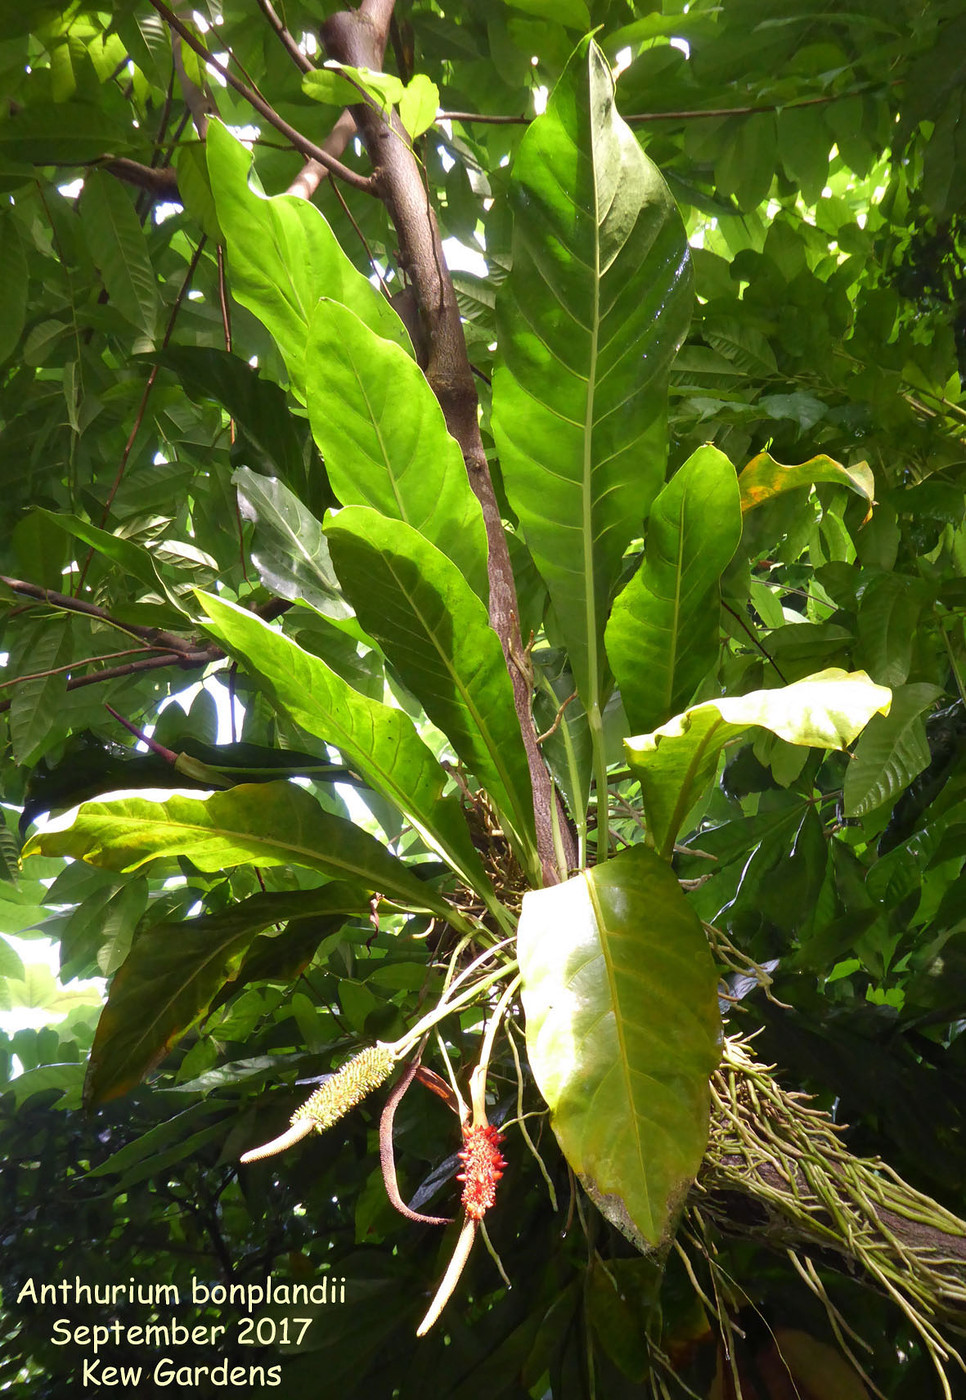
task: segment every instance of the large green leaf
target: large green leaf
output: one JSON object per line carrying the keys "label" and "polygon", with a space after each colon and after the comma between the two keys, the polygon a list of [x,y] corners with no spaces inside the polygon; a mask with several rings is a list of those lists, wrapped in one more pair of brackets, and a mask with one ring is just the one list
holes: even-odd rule
{"label": "large green leaf", "polygon": [[328,296],[348,306],[379,335],[410,349],[408,333],[387,300],[349,260],[320,211],[306,200],[286,195],[267,198],[249,185],[251,155],[217,120],[209,122],[206,141],[209,171],[218,219],[226,237],[233,295],[262,321],[278,343],[296,393],[305,396],[305,345],[308,324],[320,296]]}
{"label": "large green leaf", "polygon": [[720,610],[720,579],[741,539],[741,515],[736,473],[730,461],[712,445],[699,448],[657,496],[647,523],[645,559],[638,572],[616,600],[605,633],[608,656],[632,731],[650,731],[682,709],[717,659]]}
{"label": "large green leaf", "polygon": [[206,629],[256,677],[260,678],[280,706],[304,729],[338,748],[351,766],[410,819],[421,834],[484,899],[492,899],[492,892],[456,797],[444,797],[445,774],[405,713],[362,695],[320,660],[249,612],[210,595],[199,594],[209,618]]}
{"label": "large green leaf", "polygon": [[40,512],[55,525],[92,548],[144,585],[148,590],[161,596],[181,612],[186,612],[184,601],[163,578],[151,553],[133,540],[111,533],[75,515],[65,512],[56,513],[39,507]]}
{"label": "large green leaf", "polygon": [[845,812],[848,817],[860,817],[880,806],[895,799],[930,762],[930,752],[923,715],[943,693],[939,687],[925,683],[898,686],[894,691],[892,706],[887,715],[874,716],[860,738],[845,778],[843,795]]}
{"label": "large green leaf", "polygon": [[159,307],[157,284],[143,231],[131,197],[121,183],[108,174],[96,170],[87,176],[82,211],[82,222],[91,254],[100,271],[111,302],[132,324],[150,338],[154,338]]}
{"label": "large green leaf", "polygon": [[13,758],[17,764],[31,765],[50,744],[52,736],[62,737],[67,697],[65,668],[74,653],[72,620],[68,615],[42,621],[31,619],[12,654],[16,674],[30,675],[13,688],[10,701],[9,722]]}
{"label": "large green leaf", "polygon": [[281,475],[290,487],[301,488],[305,480],[307,460],[315,457],[305,423],[291,413],[284,391],[244,361],[223,350],[199,346],[171,346],[153,355],[153,359],[176,374],[186,394],[195,402],[213,400],[228,411],[235,425],[237,436],[234,456],[260,472]]}
{"label": "large green leaf", "polygon": [[24,847],[24,855],[70,856],[113,871],[132,871],[159,857],[187,856],[200,870],[215,871],[234,865],[301,865],[355,881],[404,905],[449,918],[454,912],[449,904],[371,836],[347,820],[324,811],[310,794],[296,784],[284,781],[264,784],[241,784],[203,800],[175,795],[159,803],[136,797],[82,805],[71,828],[35,834]]}
{"label": "large green leaf", "polygon": [[470,486],[459,445],[448,433],[441,408],[420,367],[397,346],[379,337],[348,308],[328,299],[321,301],[312,317],[306,354],[307,400],[314,437],[323,455],[331,486],[344,505],[368,505],[386,516],[406,522],[453,559],[480,597],[487,597],[486,540],[481,508]]}
{"label": "large green leaf", "polygon": [[525,895],[518,939],[529,1059],[538,1085],[551,1110],[553,1129],[570,1164],[614,1223],[630,1221],[649,1246],[660,1243],[700,1164],[707,1140],[709,1112],[708,1080],[718,1061],[719,1020],[716,971],[701,924],[690,908],[670,867],[652,851],[639,845],[565,883]]}
{"label": "large green leaf", "polygon": [[260,476],[245,466],[234,472],[232,480],[237,489],[240,513],[255,523],[252,558],[263,584],[275,594],[293,601],[304,600],[324,614],[334,618],[346,618],[353,612],[344,598],[329,555],[329,549],[320,523],[285,485],[277,479]]}
{"label": "large green leaf", "polygon": [[871,470],[864,461],[848,469],[826,455],[817,456],[801,464],[787,465],[777,462],[768,452],[761,452],[749,461],[738,477],[741,500],[741,510],[745,512],[786,491],[822,482],[843,485],[865,499],[871,512],[875,486]]}
{"label": "large green leaf", "polygon": [[6,360],[17,346],[24,328],[28,283],[28,267],[24,241],[18,222],[8,214],[0,219],[0,363]]}
{"label": "large green leaf", "polygon": [[727,742],[759,726],[796,745],[841,749],[853,741],[875,713],[887,714],[891,701],[891,690],[873,683],[864,672],[848,673],[838,668],[831,668],[784,687],[701,703],[692,707],[649,734],[625,740],[625,750],[630,767],[640,782],[650,842],[668,858],[686,816],[714,775],[721,750]]}
{"label": "large green leaf", "polygon": [[690,264],[683,224],[665,183],[615,109],[610,68],[596,43],[584,41],[574,55],[542,115],[527,130],[514,164],[512,186],[514,204],[513,267],[498,300],[502,365],[496,371],[493,389],[493,426],[508,496],[522,524],[531,553],[550,590],[560,635],[570,655],[576,682],[592,722],[605,684],[604,623],[626,545],[641,531],[644,518],[664,479],[666,454],[666,386],[669,366],[686,332],[692,305]]}
{"label": "large green leaf", "polygon": [[204,1014],[223,986],[237,976],[251,943],[264,929],[310,919],[319,940],[340,926],[345,916],[365,910],[366,901],[359,888],[337,881],[316,890],[256,895],[218,914],[172,923],[158,923],[143,933],[116,974],[96,1032],[85,1085],[85,1100],[90,1107],[127,1092],[157,1065],[178,1038]]}
{"label": "large green leaf", "polygon": [[927,581],[894,573],[885,573],[872,577],[863,590],[859,603],[856,630],[856,659],[878,683],[901,687],[908,678],[917,641],[920,617],[924,608],[930,600],[931,591]]}
{"label": "large green leaf", "polygon": [[361,623],[380,644],[430,718],[449,737],[459,758],[489,791],[521,861],[538,878],[533,809],[528,765],[514,704],[512,687],[499,639],[490,626],[486,607],[453,562],[409,526],[362,507],[347,507],[336,515],[326,528],[338,574],[356,606]]}
{"label": "large green leaf", "polygon": [[[169,787],[172,781],[171,762],[164,755],[101,741],[89,733],[74,736],[52,764],[43,760],[30,771],[23,796],[22,831],[42,813],[68,808],[102,794],[122,790]],[[297,775],[310,777],[317,783],[358,783],[346,768],[301,751],[273,749],[245,743],[218,745],[204,743],[188,734],[169,734],[164,723],[181,709],[176,706],[166,709],[153,735],[157,742],[176,749],[174,768],[178,787],[206,789],[246,782],[269,781]]]}
{"label": "large green leaf", "polygon": [[106,154],[125,155],[132,150],[134,132],[105,111],[83,102],[66,102],[26,107],[0,122],[0,156],[5,161],[22,161],[37,165],[78,164],[91,162]]}

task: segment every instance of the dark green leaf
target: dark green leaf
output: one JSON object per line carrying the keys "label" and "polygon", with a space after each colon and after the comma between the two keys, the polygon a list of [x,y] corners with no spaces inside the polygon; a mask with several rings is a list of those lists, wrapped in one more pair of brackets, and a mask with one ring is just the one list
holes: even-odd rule
{"label": "dark green leaf", "polygon": [[644,563],[626,588],[617,596],[605,633],[608,658],[618,684],[629,725],[634,733],[653,730],[685,706],[717,660],[720,607],[720,578],[735,552],[741,535],[741,514],[737,479],[731,462],[712,445],[694,452],[656,499],[647,522]]}
{"label": "dark green leaf", "polygon": [[403,679],[423,705],[429,718],[447,735],[462,762],[486,787],[502,816],[502,821],[521,861],[535,879],[538,871],[529,772],[510,680],[499,639],[489,625],[487,609],[449,558],[409,527],[361,507],[349,507],[339,512],[327,528],[336,568],[356,606],[363,626],[378,640]]}
{"label": "dark green leaf", "polygon": [[234,473],[232,480],[238,492],[239,506],[242,516],[255,522],[252,559],[266,588],[277,595],[295,601],[303,599],[328,617],[341,618],[351,617],[352,611],[343,596],[329,556],[329,549],[320,523],[281,481],[260,476],[244,467]]}
{"label": "dark green leaf", "polygon": [[17,346],[24,328],[28,278],[28,269],[23,240],[17,221],[8,214],[0,218],[0,363],[6,360]]}
{"label": "dark green leaf", "polygon": [[144,235],[131,198],[122,184],[111,176],[96,170],[87,176],[83,206],[83,225],[92,257],[99,269],[112,304],[149,339],[154,339],[159,307],[156,279]]}
{"label": "dark green leaf", "polygon": [[877,683],[892,686],[902,686],[908,678],[920,617],[929,599],[929,589],[922,581],[897,574],[885,574],[871,578],[861,597],[857,621],[857,659]]}
{"label": "dark green leaf", "polygon": [[143,933],[113,980],[109,997],[98,1025],[85,1086],[85,1100],[91,1107],[127,1092],[156,1066],[180,1036],[201,1018],[225,983],[234,979],[255,936],[272,925],[310,920],[320,940],[340,926],[345,916],[360,911],[359,891],[339,881],[316,890],[256,895],[221,913],[172,924],[159,924]]}
{"label": "dark green leaf", "polygon": [[859,817],[896,798],[929,763],[930,755],[923,715],[942,694],[940,687],[921,683],[896,687],[889,713],[873,717],[860,739],[845,778],[844,804],[847,817]]}
{"label": "dark green leaf", "polygon": [[54,105],[29,107],[0,122],[0,153],[5,158],[40,165],[72,164],[93,161],[106,154],[123,155],[130,153],[136,133],[132,128],[125,128],[98,107],[78,102],[67,102]]}
{"label": "dark green leaf", "polygon": [[405,713],[360,694],[322,662],[248,612],[209,595],[200,595],[210,620],[206,628],[266,686],[273,697],[304,729],[340,749],[348,763],[411,820],[422,835],[484,899],[492,895],[458,803],[453,797],[443,798],[445,774]]}

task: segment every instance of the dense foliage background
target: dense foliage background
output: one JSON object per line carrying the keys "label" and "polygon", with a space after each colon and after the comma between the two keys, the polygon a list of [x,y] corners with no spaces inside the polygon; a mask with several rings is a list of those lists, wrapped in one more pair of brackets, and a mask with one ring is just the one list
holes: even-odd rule
{"label": "dense foliage background", "polygon": [[[61,979],[0,940],[3,1005],[50,1013],[50,1026],[3,1032],[0,1385],[27,1380],[31,1396],[61,1396],[78,1371],[78,1352],[50,1344],[51,1310],[15,1302],[26,1278],[161,1281],[347,1278],[349,1303],[318,1317],[306,1346],[281,1351],[284,1381],[321,1395],[546,1396],[733,1393],[710,1301],[736,1315],[745,1395],[868,1395],[836,1356],[827,1313],[762,1217],[735,1218],[736,1239],[709,1228],[717,1265],[671,1250],[657,1310],[658,1272],[572,1191],[572,1179],[543,1117],[528,1120],[561,1208],[516,1133],[490,1232],[512,1290],[478,1247],[440,1329],[419,1343],[413,1333],[451,1245],[388,1206],[377,1156],[377,1103],[283,1157],[239,1171],[238,1154],[280,1130],[311,1084],[363,1042],[398,1038],[440,991],[441,973],[426,971],[441,936],[429,913],[403,923],[304,867],[269,863],[208,870],[180,855],[128,872],[19,851],[35,819],[118,789],[171,787],[207,789],[214,768],[262,778],[297,772],[329,813],[354,817],[413,858],[421,853],[393,808],[342,768],[338,753],[293,720],[183,612],[195,585],[274,618],[297,596],[319,606],[284,610],[284,631],[368,696],[384,696],[385,658],[328,625],[340,609],[318,522],[336,501],[278,343],[237,299],[198,129],[210,112],[251,142],[259,181],[273,195],[300,178],[306,155],[171,33],[151,3],[0,6],[0,543],[3,713],[0,933],[56,941]],[[502,491],[490,427],[490,384],[499,337],[494,301],[511,262],[511,171],[526,126],[590,29],[620,73],[616,104],[670,187],[688,229],[698,300],[670,380],[669,471],[710,441],[740,468],[761,454],[762,495],[723,579],[719,662],[697,698],[788,684],[828,667],[864,670],[895,697],[848,754],[805,750],[766,734],[732,747],[674,865],[690,889],[691,908],[726,935],[736,956],[771,969],[770,993],[732,968],[730,1030],[759,1031],[754,1050],[834,1116],[852,1153],[882,1158],[920,1190],[964,1214],[966,937],[966,544],[964,478],[966,15],[959,0],[690,1],[466,0],[458,6],[399,0],[383,66],[405,82],[422,73],[438,86],[441,115],[415,143],[455,274],[498,493]],[[333,4],[198,5],[191,30],[288,125],[322,144],[346,99],[320,106],[299,69],[322,61],[318,33]],[[147,1085],[122,1043],[101,1051],[90,1111],[80,1105],[101,996],[62,984],[114,973],[153,930],[193,969],[183,1003],[203,1006]],[[814,1257],[866,1374],[889,1397],[942,1394],[920,1338],[896,1304]],[[399,241],[380,200],[326,179],[313,195],[356,267],[401,292]],[[452,1114],[423,1089],[398,1110],[396,1153],[409,1194],[439,1170],[440,1209],[456,1166]],[[605,716],[612,756],[612,831],[632,844],[640,829],[616,705]],[[510,538],[524,634],[545,641],[546,591],[518,533]],[[536,650],[538,725],[547,730],[574,686],[558,649]],[[544,749],[571,807],[581,729],[578,702]],[[504,1042],[492,1068],[499,1115],[517,1113],[515,1060]],[[317,891],[284,928],[246,899]],[[455,1059],[470,1063],[483,1016],[477,1009],[446,1030]],[[438,753],[445,743],[391,667],[388,683]],[[232,947],[234,981],[206,985],[203,949]],[[782,490],[777,466],[831,458]],[[362,175],[370,164],[352,139],[341,158]]]}

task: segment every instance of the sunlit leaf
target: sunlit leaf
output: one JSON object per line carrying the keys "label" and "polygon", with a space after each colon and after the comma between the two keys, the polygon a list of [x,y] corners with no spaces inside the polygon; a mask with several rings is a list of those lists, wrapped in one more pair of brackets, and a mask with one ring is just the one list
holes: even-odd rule
{"label": "sunlit leaf", "polygon": [[871,470],[865,462],[847,468],[827,456],[819,456],[797,465],[782,465],[765,451],[750,460],[738,476],[742,511],[746,512],[785,491],[822,482],[844,485],[865,499],[871,514],[875,486]]}
{"label": "sunlit leaf", "polygon": [[357,691],[321,661],[247,611],[209,595],[200,595],[210,620],[206,628],[265,685],[269,693],[304,729],[338,748],[352,768],[368,780],[375,790],[389,798],[413,823],[433,849],[437,850],[484,899],[489,896],[489,885],[456,797],[443,797],[444,772],[404,712],[368,698]]}
{"label": "sunlit leaf", "polygon": [[565,883],[525,895],[517,951],[522,971],[528,1054],[539,1087],[551,1110],[551,1124],[570,1164],[615,1223],[628,1218],[645,1243],[656,1246],[665,1236],[702,1159],[708,1132],[709,1077],[718,1060],[719,1021],[716,971],[701,924],[690,908],[670,867],[651,850],[637,846]]}
{"label": "sunlit leaf", "polygon": [[486,608],[450,559],[405,525],[356,506],[337,513],[326,529],[338,573],[356,605],[361,623],[379,642],[432,721],[449,737],[460,759],[490,793],[523,864],[537,871],[529,770],[500,641],[490,626]]}
{"label": "sunlit leaf", "polygon": [[133,871],[155,859],[185,855],[201,870],[215,871],[234,865],[301,865],[358,882],[412,907],[448,916],[451,906],[373,838],[349,821],[324,811],[306,791],[291,782],[244,784],[213,794],[205,801],[175,795],[160,803],[137,798],[82,805],[71,828],[35,834],[24,848],[24,856],[38,854],[82,858],[95,865],[117,871]]}
{"label": "sunlit leaf", "polygon": [[226,237],[233,295],[262,320],[275,339],[284,358],[295,390],[305,396],[305,345],[308,325],[319,297],[328,296],[351,308],[376,334],[409,348],[409,335],[383,295],[352,264],[319,210],[306,200],[286,195],[267,198],[249,184],[251,158],[247,150],[215,119],[209,123],[206,144],[209,171],[218,219]]}
{"label": "sunlit leaf", "polygon": [[313,433],[325,460],[331,486],[344,505],[368,505],[388,517],[407,522],[451,558],[480,596],[487,597],[486,540],[481,508],[471,489],[459,445],[448,433],[440,406],[419,366],[397,346],[379,337],[348,308],[324,299],[312,317],[306,355],[307,397]]}
{"label": "sunlit leaf", "polygon": [[424,133],[436,121],[436,114],[439,107],[439,88],[424,74],[416,74],[407,85],[399,101],[399,115],[403,125],[413,141]]}
{"label": "sunlit leaf", "polygon": [[849,745],[875,714],[888,714],[892,691],[873,683],[864,672],[849,673],[833,667],[782,688],[758,691],[695,705],[651,733],[625,740],[625,750],[630,768],[640,780],[649,840],[662,854],[669,857],[686,816],[713,777],[723,745],[756,727],[764,728],[793,744],[834,749]]}

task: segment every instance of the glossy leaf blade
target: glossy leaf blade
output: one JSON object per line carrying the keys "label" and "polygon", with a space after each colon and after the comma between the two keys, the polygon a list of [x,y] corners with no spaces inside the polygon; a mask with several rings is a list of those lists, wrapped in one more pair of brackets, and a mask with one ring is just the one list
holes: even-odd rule
{"label": "glossy leaf blade", "polygon": [[872,473],[866,462],[847,468],[826,455],[817,456],[804,463],[795,465],[782,465],[765,451],[752,458],[739,474],[738,481],[741,499],[741,508],[744,513],[786,491],[822,482],[842,485],[864,498],[871,513],[875,487]]}
{"label": "glossy leaf blade", "polygon": [[582,699],[589,710],[599,702],[604,681],[603,627],[625,547],[636,534],[664,479],[666,455],[666,386],[669,366],[686,333],[692,304],[690,263],[683,224],[666,185],[616,111],[610,68],[596,43],[585,41],[574,54],[548,105],[527,131],[514,164],[512,183],[514,205],[513,268],[498,300],[499,340],[504,362],[496,371],[493,389],[493,426],[508,496],[521,521],[532,556],[547,584]]}
{"label": "glossy leaf blade", "polygon": [[645,559],[637,573],[616,600],[605,633],[608,656],[633,733],[652,730],[682,709],[717,659],[720,609],[720,579],[741,539],[741,519],[737,478],[731,462],[712,445],[697,450],[662,490],[651,509],[645,533]]}
{"label": "glossy leaf blade", "polygon": [[83,805],[70,829],[37,833],[26,845],[23,853],[81,858],[96,866],[117,871],[133,871],[155,859],[185,855],[203,871],[216,871],[232,865],[300,865],[352,880],[411,907],[449,917],[452,907],[374,838],[353,823],[324,811],[310,794],[294,784],[285,781],[265,784],[242,784],[202,800],[174,795],[160,804],[137,797]]}
{"label": "glossy leaf blade", "polygon": [[325,615],[335,618],[351,617],[352,610],[344,598],[330,558],[328,546],[319,521],[283,483],[274,478],[262,476],[243,466],[232,475],[232,482],[236,488],[241,516],[255,523],[252,559],[266,588],[279,596],[295,601],[303,599]]}
{"label": "glossy leaf blade", "polygon": [[718,1061],[719,1021],[716,972],[704,933],[666,861],[639,845],[561,885],[525,894],[518,939],[528,1052],[538,1086],[551,1109],[553,1129],[571,1166],[587,1183],[593,1197],[620,1217],[622,1208],[648,1245],[660,1243],[700,1164],[708,1136],[709,1078]]}
{"label": "glossy leaf blade", "polygon": [[287,195],[265,197],[250,186],[251,155],[218,120],[209,122],[206,143],[209,173],[219,222],[226,237],[233,295],[262,321],[277,341],[296,392],[305,397],[305,345],[308,325],[319,297],[327,295],[350,307],[378,334],[407,349],[410,345],[406,329],[386,299],[350,261],[320,211],[308,201]]}
{"label": "glossy leaf blade", "polygon": [[920,683],[896,687],[894,691],[893,704],[888,714],[873,717],[860,739],[846,774],[843,793],[845,814],[849,817],[861,817],[897,797],[929,764],[931,756],[923,716],[942,694],[942,689],[930,684]]}
{"label": "glossy leaf blade", "polygon": [[624,746],[629,766],[640,781],[650,842],[665,856],[669,858],[686,815],[714,775],[721,750],[728,741],[760,726],[793,744],[832,749],[846,748],[876,713],[887,714],[893,692],[872,682],[864,672],[848,673],[835,667],[786,686],[703,703],[692,707],[649,734],[627,739]]}
{"label": "glossy leaf blade", "polygon": [[469,484],[461,450],[447,430],[441,408],[420,367],[397,346],[381,339],[348,308],[324,299],[312,318],[306,355],[308,405],[313,433],[325,460],[330,484],[343,505],[367,505],[389,518],[404,521],[452,558],[480,597],[487,598],[486,540],[481,508]]}
{"label": "glossy leaf blade", "polygon": [[134,944],[130,953],[115,975],[95,1035],[84,1090],[85,1102],[90,1108],[129,1091],[156,1067],[179,1038],[205,1013],[221,989],[236,978],[250,946],[260,933],[274,925],[312,919],[320,939],[340,925],[344,917],[366,907],[359,890],[338,880],[317,890],[255,895],[221,913],[150,927]]}
{"label": "glossy leaf blade", "polygon": [[131,540],[98,527],[78,516],[66,512],[56,513],[40,507],[42,514],[59,528],[88,545],[141,583],[149,590],[164,598],[182,613],[186,610],[183,599],[164,580],[152,555],[146,548]]}
{"label": "glossy leaf blade", "polygon": [[256,677],[260,678],[279,705],[304,729],[338,748],[350,765],[412,821],[421,835],[483,899],[493,895],[456,797],[444,797],[445,774],[405,713],[362,695],[320,660],[245,610],[207,594],[199,595],[208,616],[207,630]]}
{"label": "glossy leaf blade", "polygon": [[0,219],[0,363],[4,362],[18,345],[24,328],[26,311],[29,274],[25,247],[19,224],[8,214]]}
{"label": "glossy leaf blade", "polygon": [[186,394],[195,402],[214,401],[227,410],[234,422],[240,441],[237,445],[248,467],[269,475],[280,475],[290,487],[301,488],[305,479],[307,466],[316,454],[311,450],[306,423],[291,413],[284,390],[247,363],[225,351],[206,347],[181,345],[158,352],[151,358],[176,374]]}
{"label": "glossy leaf blade", "polygon": [[491,794],[523,864],[538,872],[529,770],[500,641],[489,624],[487,610],[454,563],[410,527],[358,506],[341,510],[326,527],[336,569],[357,609],[361,625],[379,642],[404,681],[422,703],[430,719],[448,736],[461,760]]}

